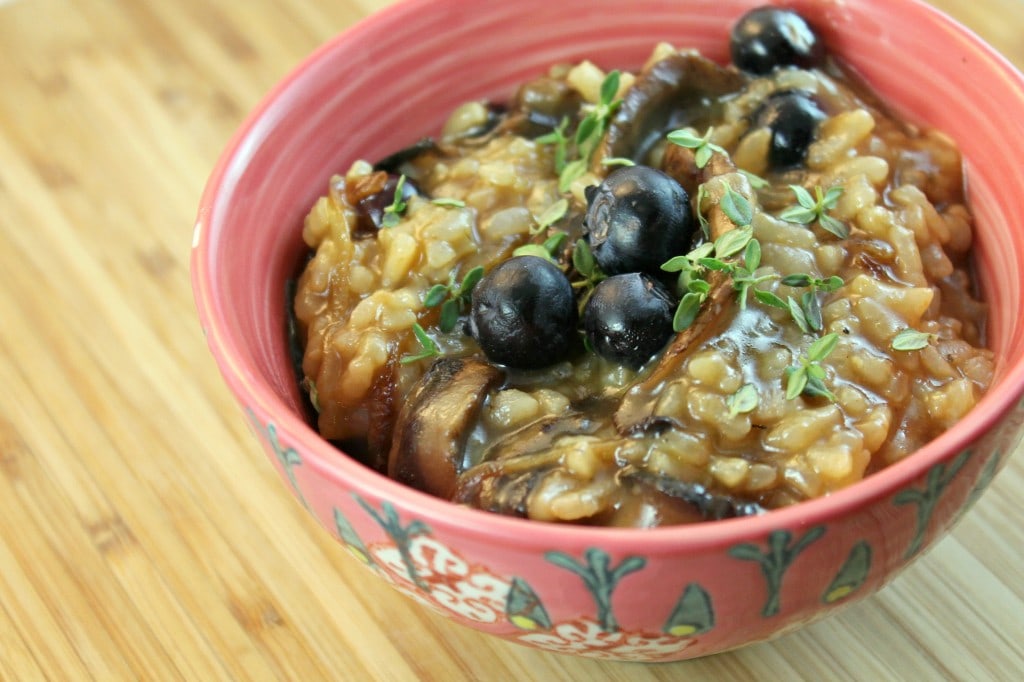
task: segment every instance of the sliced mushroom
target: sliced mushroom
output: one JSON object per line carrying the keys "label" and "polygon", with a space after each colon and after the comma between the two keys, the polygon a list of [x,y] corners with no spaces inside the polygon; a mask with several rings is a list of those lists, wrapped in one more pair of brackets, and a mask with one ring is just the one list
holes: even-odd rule
{"label": "sliced mushroom", "polygon": [[666,148],[662,161],[662,170],[678,182],[687,192],[692,197],[696,197],[699,186],[715,177],[736,172],[736,168],[728,155],[717,152],[712,153],[707,163],[702,167],[697,166],[695,153],[693,149],[670,143]]}
{"label": "sliced mushroom", "polygon": [[700,346],[703,340],[711,336],[722,319],[722,313],[731,301],[732,287],[729,279],[720,273],[714,272],[707,278],[713,289],[694,322],[686,329],[677,334],[662,353],[661,357],[649,374],[625,392],[613,418],[614,424],[621,434],[632,434],[649,426],[659,396],[663,386],[668,384],[672,378],[678,376],[689,349]]}
{"label": "sliced mushroom", "polygon": [[504,130],[529,138],[534,138],[549,132],[559,126],[562,120],[567,118],[571,121],[577,117],[583,99],[577,91],[568,84],[565,79],[548,76],[541,76],[525,83],[518,90],[510,108],[509,115],[500,127]]}
{"label": "sliced mushroom", "polygon": [[534,520],[568,522],[583,522],[610,509],[617,499],[618,483],[610,473],[615,468],[615,456],[622,439],[611,437],[602,438],[568,432],[559,436],[544,450],[511,456],[507,459],[486,461],[467,470],[460,479],[455,501],[497,513],[529,517]]}
{"label": "sliced mushroom", "polygon": [[601,420],[581,413],[574,413],[563,416],[550,416],[535,421],[503,437],[488,448],[482,459],[486,461],[501,461],[550,449],[558,438],[565,435],[592,435],[603,426]]}
{"label": "sliced mushroom", "polygon": [[705,520],[717,520],[742,516],[758,515],[768,511],[758,503],[741,499],[725,494],[714,492],[701,483],[681,480],[656,474],[652,472],[632,467],[624,467],[619,474],[622,481],[629,481],[644,485],[672,498],[682,500],[698,509]]}
{"label": "sliced mushroom", "polygon": [[716,239],[726,232],[736,227],[720,207],[721,200],[730,188],[747,199],[755,207],[758,203],[758,199],[747,177],[739,172],[728,156],[715,151],[702,169],[697,167],[694,150],[677,145],[668,145],[663,160],[663,170],[683,186],[692,197],[696,197],[700,194],[698,190],[700,186],[704,186],[703,200],[698,209],[708,218],[710,239]]}
{"label": "sliced mushroom", "polygon": [[442,358],[434,363],[409,394],[398,416],[388,460],[388,474],[391,478],[444,499],[451,499],[456,491],[456,483],[460,470],[465,440],[490,390],[501,382],[504,376],[501,370],[487,363],[467,358]]}
{"label": "sliced mushroom", "polygon": [[528,498],[541,481],[555,469],[560,462],[561,454],[556,451],[549,449],[544,451],[512,457],[501,461],[486,461],[468,469],[459,478],[451,501],[494,513],[525,518],[528,514]]}
{"label": "sliced mushroom", "polygon": [[[663,352],[658,362],[648,375],[626,391],[614,416],[614,422],[620,433],[631,434],[649,424],[661,388],[680,372],[688,350],[698,345],[715,331],[722,320],[722,314],[731,302],[733,289],[730,279],[721,273],[712,271],[707,280],[712,288],[696,319],[688,328],[678,333]],[[749,201],[752,207],[757,207],[757,200],[747,178],[736,170],[727,156],[716,152],[704,169],[696,169],[691,150],[674,146],[670,148],[672,156],[666,155],[668,173],[691,174],[690,168],[694,168],[697,181],[705,187],[701,209],[708,217],[710,237],[713,241],[736,227],[719,205],[730,187]]]}
{"label": "sliced mushroom", "polygon": [[410,164],[414,164],[429,155],[434,157],[446,154],[441,146],[432,138],[426,137],[409,146],[396,151],[381,159],[374,164],[374,171],[384,171],[390,174],[398,174],[407,173]]}
{"label": "sliced mushroom", "polygon": [[674,129],[689,126],[702,129],[718,117],[718,105],[722,98],[741,89],[747,80],[745,76],[734,68],[725,68],[695,53],[676,52],[652,64],[638,76],[634,84],[625,94],[619,108],[609,125],[601,146],[595,156],[595,168],[600,168],[603,158],[624,157],[641,163],[666,133]]}

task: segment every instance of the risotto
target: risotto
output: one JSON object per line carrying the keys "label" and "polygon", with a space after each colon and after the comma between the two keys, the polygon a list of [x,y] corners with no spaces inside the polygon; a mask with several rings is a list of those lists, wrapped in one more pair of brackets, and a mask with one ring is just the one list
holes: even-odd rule
{"label": "risotto", "polygon": [[[742,18],[732,33],[733,64],[720,66],[691,51],[660,43],[636,72],[605,71],[589,61],[557,65],[527,83],[504,106],[470,101],[454,111],[440,134],[376,163],[361,160],[333,179],[307,216],[302,234],[311,254],[298,279],[293,302],[302,378],[321,434],[364,463],[411,486],[460,504],[536,520],[646,527],[753,514],[835,492],[910,454],[947,429],[975,405],[992,380],[993,356],[984,346],[985,306],[973,296],[969,258],[972,236],[959,152],[944,134],[900,120],[825,51],[801,18],[781,9]],[[802,39],[778,38],[788,22],[797,22]]]}

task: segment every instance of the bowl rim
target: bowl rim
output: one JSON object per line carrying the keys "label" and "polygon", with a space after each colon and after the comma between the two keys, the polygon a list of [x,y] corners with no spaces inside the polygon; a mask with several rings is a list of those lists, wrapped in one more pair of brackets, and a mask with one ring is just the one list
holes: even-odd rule
{"label": "bowl rim", "polygon": [[[400,0],[361,19],[323,43],[281,78],[248,114],[220,154],[202,192],[193,233],[190,263],[191,286],[201,327],[220,372],[233,395],[263,423],[273,423],[287,445],[301,453],[303,464],[332,483],[374,498],[387,499],[404,512],[429,521],[433,529],[452,527],[462,534],[490,542],[505,540],[524,546],[614,546],[619,552],[641,551],[647,554],[677,553],[682,545],[693,549],[728,545],[752,537],[762,537],[779,528],[799,528],[832,520],[894,494],[938,464],[967,449],[1016,406],[1024,408],[1024,359],[1009,367],[972,410],[954,426],[907,457],[836,492],[759,515],[692,524],[643,529],[602,527],[532,521],[460,506],[412,488],[365,467],[326,441],[263,382],[255,368],[244,364],[239,342],[221,325],[215,279],[211,270],[221,208],[234,192],[235,171],[244,168],[248,144],[259,134],[280,98],[347,43],[381,26],[411,18],[437,0]],[[958,33],[975,53],[1024,93],[1024,74],[970,29],[923,0],[897,0],[948,32]],[[793,5],[793,0],[783,0],[780,5]]]}

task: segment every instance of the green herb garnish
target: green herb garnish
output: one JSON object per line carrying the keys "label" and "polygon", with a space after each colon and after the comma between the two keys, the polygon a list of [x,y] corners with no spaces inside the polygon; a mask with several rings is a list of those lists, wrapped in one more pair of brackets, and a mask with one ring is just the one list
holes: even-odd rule
{"label": "green herb garnish", "polygon": [[542,232],[562,219],[566,214],[569,207],[569,203],[564,197],[550,204],[539,216],[535,217],[537,226],[530,231],[532,235],[536,235]]}
{"label": "green herb garnish", "polygon": [[816,278],[808,274],[799,273],[784,276],[779,282],[791,287],[807,287],[810,291],[804,292],[797,300],[790,296],[785,300],[773,293],[765,291],[755,291],[755,298],[763,304],[789,311],[794,321],[803,333],[809,333],[821,331],[823,327],[822,311],[820,301],[816,293],[833,291],[844,285],[842,278],[833,276],[824,279]]}
{"label": "green herb garnish", "polygon": [[477,266],[468,271],[460,284],[455,282],[453,273],[448,284],[436,284],[429,290],[424,298],[424,306],[429,307],[441,306],[439,329],[444,333],[449,333],[454,329],[462,312],[469,306],[473,289],[483,276],[483,266]]}
{"label": "green herb garnish", "polygon": [[759,397],[756,386],[748,383],[743,386],[737,391],[726,399],[726,404],[729,409],[730,417],[734,417],[751,412],[756,409],[759,403]]}
{"label": "green herb garnish", "polygon": [[453,208],[462,208],[466,206],[464,201],[452,198],[441,197],[430,200],[432,204],[444,207]]}
{"label": "green herb garnish", "polygon": [[894,350],[901,351],[909,351],[920,350],[928,346],[931,339],[934,335],[926,332],[921,332],[911,328],[906,328],[897,333],[893,338],[891,342],[891,346]]}
{"label": "green herb garnish", "polygon": [[[555,169],[559,176],[559,191],[567,192],[572,183],[586,172],[592,157],[602,138],[609,122],[621,103],[621,99],[615,98],[620,86],[621,74],[617,69],[607,74],[600,88],[599,100],[579,123],[571,140],[566,134],[570,123],[568,118],[563,118],[558,127],[550,133],[536,138],[536,143],[555,145]],[[571,147],[575,147],[575,154],[571,153]]]}
{"label": "green herb garnish", "polygon": [[833,332],[820,337],[810,344],[804,356],[799,359],[799,365],[786,368],[786,398],[791,401],[802,394],[813,396],[824,397],[831,401],[835,401],[835,396],[827,388],[824,383],[826,372],[821,363],[835,350],[840,336]]}
{"label": "green herb garnish", "polygon": [[[706,242],[687,254],[674,257],[662,265],[661,269],[668,272],[680,272],[677,287],[682,295],[673,319],[674,331],[679,332],[687,328],[694,322],[701,306],[710,294],[711,286],[704,276],[707,271],[721,272],[732,278],[733,287],[739,294],[740,309],[745,309],[747,294],[755,284],[776,277],[773,273],[756,277],[753,274],[760,265],[761,251],[759,242],[753,238],[753,229],[750,225],[725,232],[714,242]],[[740,253],[744,254],[741,259],[733,258]]]}
{"label": "green herb garnish", "polygon": [[565,168],[567,160],[569,139],[565,134],[570,122],[569,117],[563,117],[558,126],[551,132],[536,138],[535,143],[545,145],[554,145],[555,161],[555,169],[560,175]]}
{"label": "green herb garnish", "polygon": [[814,197],[804,188],[797,185],[789,185],[796,197],[798,205],[785,209],[779,216],[784,221],[803,224],[810,224],[816,221],[824,229],[839,238],[844,239],[849,236],[849,229],[846,224],[828,215],[828,211],[833,210],[843,192],[843,187],[832,187],[825,191],[819,186],[814,187],[815,193]]}
{"label": "green herb garnish", "polygon": [[392,228],[399,224],[401,217],[407,209],[407,203],[403,197],[404,191],[404,186],[406,181],[406,177],[403,173],[399,178],[396,185],[393,202],[384,209],[384,214],[382,220],[382,226],[386,228]]}
{"label": "green herb garnish", "polygon": [[719,203],[719,206],[723,212],[736,227],[744,228],[750,225],[753,219],[753,209],[748,199],[737,191],[730,185],[726,185],[726,192],[722,197]]}
{"label": "green herb garnish", "polygon": [[677,289],[683,293],[673,318],[673,327],[676,332],[683,331],[693,323],[700,309],[710,292],[710,285],[703,278],[703,261],[711,256],[714,251],[714,242],[705,242],[687,254],[674,257],[660,266],[665,272],[679,272]]}
{"label": "green herb garnish", "polygon": [[573,284],[578,287],[593,286],[607,277],[604,274],[600,269],[586,240],[581,238],[576,243],[572,256],[572,260],[574,268],[585,280]]}
{"label": "green herb garnish", "polygon": [[562,247],[565,241],[568,237],[568,234],[562,231],[555,231],[541,244],[532,243],[523,245],[516,248],[513,252],[513,256],[521,256],[530,255],[540,257],[548,260],[557,263],[555,256]]}
{"label": "green herb garnish", "polygon": [[761,248],[758,240],[752,239],[747,243],[744,253],[742,265],[736,265],[731,274],[734,288],[738,293],[739,306],[741,310],[745,310],[748,294],[752,290],[756,292],[755,285],[778,276],[773,273],[757,276],[753,275],[760,265],[761,255]]}
{"label": "green herb garnish", "polygon": [[585,290],[579,301],[579,309],[581,314],[596,285],[601,281],[606,279],[606,275],[600,269],[586,240],[581,238],[577,240],[572,255],[572,266],[583,279],[572,283],[573,288]]}
{"label": "green herb garnish", "polygon": [[695,213],[698,220],[705,239],[710,239],[710,225],[702,210],[703,202],[707,195],[707,191],[706,184],[703,183],[698,186],[697,192]]}
{"label": "green herb garnish", "polygon": [[418,323],[414,323],[412,328],[415,336],[420,345],[421,349],[419,353],[404,356],[399,360],[400,364],[409,364],[424,359],[440,356],[441,350],[437,344]]}
{"label": "green herb garnish", "polygon": [[726,150],[720,146],[711,142],[710,139],[714,129],[709,127],[703,136],[699,137],[690,129],[680,129],[668,133],[667,139],[674,144],[694,150],[694,161],[698,169],[703,169],[708,163],[715,152],[727,154]]}

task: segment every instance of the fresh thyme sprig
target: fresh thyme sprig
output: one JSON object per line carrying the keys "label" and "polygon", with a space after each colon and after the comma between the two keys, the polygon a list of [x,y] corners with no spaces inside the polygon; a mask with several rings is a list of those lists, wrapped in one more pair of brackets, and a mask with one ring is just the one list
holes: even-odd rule
{"label": "fresh thyme sprig", "polygon": [[[569,118],[563,118],[558,127],[550,133],[536,138],[536,143],[554,145],[555,155],[555,169],[559,176],[559,191],[567,192],[572,183],[586,172],[594,153],[599,145],[609,122],[621,103],[621,99],[615,99],[621,84],[621,73],[616,69],[607,74],[600,87],[599,100],[580,122],[571,140],[566,134],[570,123]],[[571,153],[571,147],[575,147],[575,154]]]}
{"label": "fresh thyme sprig", "polygon": [[726,154],[726,150],[720,146],[710,141],[714,129],[710,126],[703,136],[698,137],[691,129],[680,129],[668,133],[667,138],[671,143],[693,150],[694,154],[694,161],[698,169],[703,169],[708,163],[715,152]]}
{"label": "fresh thyme sprig", "polygon": [[[726,232],[713,242],[706,242],[687,254],[672,258],[660,267],[665,272],[679,272],[678,289],[683,293],[673,319],[673,327],[676,332],[683,331],[693,323],[702,305],[711,293],[711,286],[705,277],[707,271],[721,272],[732,278],[733,286],[739,293],[740,308],[745,310],[748,291],[756,284],[775,277],[773,273],[756,277],[752,274],[760,265],[761,251],[759,242],[753,238],[753,229],[749,224]],[[734,258],[742,252],[741,259]]]}
{"label": "fresh thyme sprig", "polygon": [[789,207],[779,214],[780,219],[790,222],[804,224],[813,224],[816,220],[822,228],[840,239],[846,239],[849,235],[849,229],[846,224],[828,215],[828,211],[834,209],[843,191],[843,187],[835,186],[825,191],[819,186],[814,187],[814,196],[806,189],[797,185],[789,185],[796,197],[798,205]]}
{"label": "fresh thyme sprig", "polygon": [[558,126],[549,133],[538,137],[534,140],[537,144],[548,145],[554,145],[555,165],[555,169],[560,175],[565,168],[568,158],[569,138],[565,135],[570,124],[570,120],[568,116],[564,116],[561,120]]}
{"label": "fresh thyme sprig", "polygon": [[571,283],[573,288],[585,290],[579,300],[579,309],[581,314],[596,285],[607,277],[601,270],[586,240],[581,238],[577,240],[572,255],[572,266],[583,279]]}
{"label": "fresh thyme sprig", "polygon": [[429,307],[441,306],[439,329],[446,334],[454,330],[460,315],[470,305],[472,290],[483,276],[483,266],[477,266],[467,272],[461,283],[456,283],[453,273],[448,284],[435,284],[427,293],[424,298],[424,306]]}
{"label": "fresh thyme sprig", "polygon": [[440,346],[428,335],[421,325],[414,323],[412,329],[415,337],[420,345],[421,349],[419,353],[404,356],[399,360],[400,364],[409,364],[424,359],[441,356]]}
{"label": "fresh thyme sprig", "polygon": [[743,195],[738,192],[730,185],[726,183],[726,191],[720,200],[719,207],[736,227],[742,228],[751,224],[753,219],[753,209],[748,199]]}
{"label": "fresh thyme sprig", "polygon": [[396,185],[393,202],[384,209],[384,214],[382,218],[382,226],[386,228],[392,228],[398,225],[402,216],[407,208],[407,203],[403,196],[406,177],[403,173],[399,178]]}
{"label": "fresh thyme sprig", "polygon": [[687,329],[696,318],[701,306],[710,293],[711,286],[704,278],[704,265],[700,262],[712,255],[715,246],[713,242],[705,242],[686,254],[674,257],[660,266],[664,272],[678,272],[677,290],[683,292],[673,318],[673,329],[677,332]]}
{"label": "fresh thyme sprig", "polygon": [[592,287],[607,277],[600,269],[586,240],[581,238],[577,240],[572,256],[573,265],[576,270],[584,279],[573,284],[578,288],[585,287]]}
{"label": "fresh thyme sprig", "polygon": [[803,357],[799,357],[797,365],[788,367],[785,372],[786,388],[786,399],[792,400],[803,394],[814,397],[824,397],[831,401],[835,401],[835,396],[824,384],[827,374],[821,363],[834,351],[838,343],[839,335],[833,332],[820,337],[810,344]]}
{"label": "fresh thyme sprig", "polygon": [[834,275],[824,279],[820,279],[804,273],[798,273],[784,276],[780,283],[792,287],[805,287],[809,289],[797,300],[790,296],[784,300],[772,292],[755,290],[755,298],[763,304],[789,311],[795,323],[805,333],[819,332],[823,329],[822,311],[818,292],[832,292],[844,285],[842,278]]}

